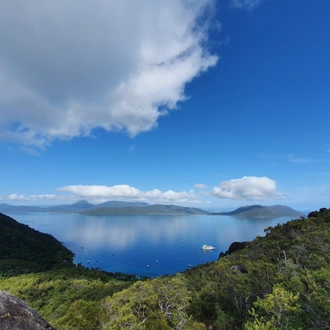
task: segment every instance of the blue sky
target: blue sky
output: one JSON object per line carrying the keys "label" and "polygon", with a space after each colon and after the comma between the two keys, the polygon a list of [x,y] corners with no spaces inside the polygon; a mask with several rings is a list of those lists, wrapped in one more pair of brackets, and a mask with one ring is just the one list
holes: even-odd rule
{"label": "blue sky", "polygon": [[25,2],[15,3],[5,0],[0,3],[0,112],[0,202],[12,204],[64,204],[84,200],[96,203],[108,200],[145,201],[149,203],[176,204],[214,210],[224,210],[250,204],[281,204],[307,211],[330,206],[330,1],[284,0],[171,0],[164,2],[151,2],[146,0],[122,1],[87,1]]}

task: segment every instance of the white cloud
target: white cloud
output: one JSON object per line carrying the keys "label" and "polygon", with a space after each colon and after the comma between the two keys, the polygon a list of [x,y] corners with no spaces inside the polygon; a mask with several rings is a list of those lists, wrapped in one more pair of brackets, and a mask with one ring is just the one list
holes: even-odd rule
{"label": "white cloud", "polygon": [[59,191],[68,192],[73,194],[80,198],[93,199],[107,199],[116,198],[132,200],[158,201],[161,202],[178,202],[182,203],[187,202],[196,202],[197,195],[192,190],[188,191],[176,192],[170,190],[163,192],[157,189],[154,189],[150,191],[144,192],[136,188],[126,185],[105,186],[95,185],[77,185],[73,186],[67,186],[56,189]]}
{"label": "white cloud", "polygon": [[[202,202],[199,198],[202,196],[214,196],[222,199],[243,200],[267,200],[282,199],[286,197],[276,190],[276,182],[266,177],[244,177],[240,179],[234,179],[227,181],[223,181],[210,192],[203,191],[197,194],[193,190],[176,192],[172,190],[162,191],[158,189],[143,191],[137,188],[127,185],[116,185],[112,186],[96,185],[74,185],[66,186],[56,189],[58,192],[69,193],[70,195],[63,194],[61,195],[50,194],[30,195],[13,194],[5,196],[0,196],[0,201],[39,201],[43,200],[48,201],[75,202],[84,199],[94,203],[99,203],[115,199],[131,201],[144,201],[150,203],[173,203],[192,204],[211,203],[207,201]],[[203,184],[196,184],[195,187],[203,190],[208,187]]]}
{"label": "white cloud", "polygon": [[249,177],[245,176],[240,179],[233,179],[228,181],[224,181],[220,182],[219,186],[213,188],[211,194],[217,197],[226,199],[243,200],[260,200],[283,199],[284,195],[276,190],[276,182],[268,177]]}
{"label": "white cloud", "polygon": [[231,4],[234,8],[241,9],[246,9],[251,10],[255,8],[260,5],[260,3],[264,0],[231,0]]}
{"label": "white cloud", "polygon": [[156,127],[158,118],[186,99],[184,92],[185,84],[217,63],[217,56],[210,54],[207,48],[208,30],[215,0],[176,0],[158,1],[140,0],[122,1],[88,0],[83,2],[78,0],[36,1],[31,2],[4,0],[0,2],[0,30],[5,32],[0,35],[0,139],[42,148],[48,145],[55,139],[69,139],[76,136],[89,135],[94,128],[99,127],[109,130],[125,131],[132,136]]}
{"label": "white cloud", "polygon": [[56,195],[52,194],[31,195],[25,196],[27,195],[17,194],[9,194],[11,195],[4,196],[0,196],[0,200],[5,201],[5,200],[14,201],[30,201],[49,200],[55,200],[59,198]]}
{"label": "white cloud", "polygon": [[195,183],[194,188],[198,189],[202,189],[203,190],[208,188],[209,187],[205,184],[199,183],[197,184],[196,185]]}

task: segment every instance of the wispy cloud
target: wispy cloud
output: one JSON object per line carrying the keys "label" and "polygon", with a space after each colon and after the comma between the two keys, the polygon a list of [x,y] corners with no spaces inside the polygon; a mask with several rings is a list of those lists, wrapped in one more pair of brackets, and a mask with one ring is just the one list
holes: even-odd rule
{"label": "wispy cloud", "polygon": [[213,188],[211,195],[215,196],[219,198],[227,199],[240,200],[265,200],[282,199],[286,197],[281,193],[276,190],[276,182],[268,177],[249,177],[245,176],[240,179],[234,179],[220,182],[219,186]]}
{"label": "wispy cloud", "polygon": [[0,194],[0,200],[3,201],[32,201],[51,200],[55,200],[59,199],[59,197],[53,194],[48,194],[32,195],[12,194],[4,196],[2,196]]}
{"label": "wispy cloud", "polygon": [[135,150],[135,145],[133,145],[129,147],[129,151],[132,152]]}
{"label": "wispy cloud", "polygon": [[293,154],[286,155],[284,154],[260,154],[260,158],[261,157],[264,159],[275,159],[285,160],[294,163],[308,163],[317,161],[307,157],[297,156]]}
{"label": "wispy cloud", "polygon": [[259,156],[264,159],[274,159],[283,157],[283,155],[274,154],[264,153],[260,153]]}
{"label": "wispy cloud", "polygon": [[21,147],[21,151],[23,151],[32,156],[41,156],[40,152],[39,152],[36,150],[32,148],[25,147]]}
{"label": "wispy cloud", "polygon": [[0,38],[0,139],[12,141],[31,147],[43,148],[56,139],[70,139],[74,137],[91,135],[94,128],[102,128],[108,131],[122,131],[132,136],[155,128],[160,117],[186,99],[184,91],[187,83],[216,64],[219,57],[210,53],[208,47],[208,34],[215,0],[179,0],[157,1],[142,0],[120,1],[100,1],[59,0],[46,2],[26,2],[0,1],[0,31],[6,31],[6,38]]}
{"label": "wispy cloud", "polygon": [[262,1],[263,3],[263,0],[231,0],[231,4],[234,8],[241,9],[245,9],[252,10],[261,4]]}
{"label": "wispy cloud", "polygon": [[204,190],[208,188],[208,186],[206,184],[198,183],[194,185],[194,188]]}
{"label": "wispy cloud", "polygon": [[293,163],[308,163],[312,162],[312,160],[308,158],[302,157],[298,157],[292,154],[288,156],[288,160]]}
{"label": "wispy cloud", "polygon": [[132,200],[158,201],[161,202],[178,202],[182,203],[189,202],[199,202],[195,199],[199,196],[195,194],[193,190],[177,192],[170,190],[163,192],[157,189],[150,190],[145,192],[133,187],[126,185],[105,186],[95,185],[77,185],[73,186],[67,186],[56,189],[63,192],[68,192],[80,198],[87,198],[85,199],[96,198],[109,199],[116,198]]}

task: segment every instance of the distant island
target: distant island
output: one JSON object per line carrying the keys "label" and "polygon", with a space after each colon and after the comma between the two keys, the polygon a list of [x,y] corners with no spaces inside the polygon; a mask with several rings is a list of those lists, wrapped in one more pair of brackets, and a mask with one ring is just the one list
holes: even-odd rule
{"label": "distant island", "polygon": [[78,213],[86,215],[109,216],[123,216],[146,215],[224,215],[248,218],[261,218],[284,217],[302,217],[304,214],[287,206],[279,205],[268,206],[254,205],[243,206],[233,211],[227,212],[211,212],[197,208],[172,205],[167,205],[157,204],[151,205],[144,202],[136,202],[110,201],[98,204],[92,204],[86,201],[80,201],[73,204],[58,205],[46,207],[36,206],[15,206],[4,203],[0,204],[0,212],[43,212],[66,213]]}
{"label": "distant island", "polygon": [[261,218],[284,217],[302,217],[306,216],[302,213],[287,206],[279,205],[268,206],[256,205],[250,205],[246,206],[243,206],[233,211],[227,212],[211,213],[217,215],[225,215],[241,217],[248,218]]}
{"label": "distant island", "polygon": [[188,207],[184,207],[173,205],[165,205],[158,204],[154,205],[140,206],[120,207],[94,208],[82,212],[82,214],[89,215],[113,215],[117,216],[124,215],[128,215],[132,216],[137,215],[200,215],[205,215],[209,214],[209,212],[196,208]]}

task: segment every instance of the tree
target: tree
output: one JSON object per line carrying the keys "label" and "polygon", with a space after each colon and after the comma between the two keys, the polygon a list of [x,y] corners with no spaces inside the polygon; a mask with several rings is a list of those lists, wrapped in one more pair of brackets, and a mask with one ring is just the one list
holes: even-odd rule
{"label": "tree", "polygon": [[109,315],[109,321],[105,324],[105,329],[143,329],[147,326],[152,328],[161,323],[166,330],[166,326],[172,329],[188,329],[192,323],[191,318],[187,313],[187,308],[189,304],[190,296],[182,276],[177,276],[170,278],[165,277],[142,282],[138,282],[127,289],[117,293],[111,297],[106,298],[104,303]]}
{"label": "tree", "polygon": [[273,289],[272,293],[267,295],[262,299],[259,298],[254,304],[254,308],[251,309],[250,313],[253,318],[253,320],[246,322],[245,329],[249,330],[274,329],[293,330],[301,329],[299,325],[301,321],[300,315],[301,311],[300,305],[298,304],[299,294],[294,295],[293,293],[287,291],[281,286],[276,284]]}

